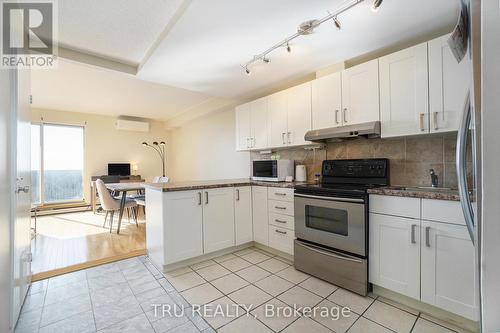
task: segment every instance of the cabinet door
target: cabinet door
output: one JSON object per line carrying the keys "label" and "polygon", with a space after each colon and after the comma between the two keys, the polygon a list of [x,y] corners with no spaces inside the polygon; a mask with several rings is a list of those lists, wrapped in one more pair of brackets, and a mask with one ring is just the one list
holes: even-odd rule
{"label": "cabinet door", "polygon": [[234,195],[235,201],[234,200],[235,214],[235,244],[238,245],[253,241],[252,213],[252,194],[250,186],[246,186],[242,187],[237,187],[234,189],[235,193]]}
{"label": "cabinet door", "polygon": [[245,150],[250,148],[250,106],[248,103],[236,107],[235,110],[236,134],[236,150]]}
{"label": "cabinet door", "polygon": [[342,98],[341,89],[341,73],[337,72],[317,79],[312,81],[312,130],[339,126],[342,125],[341,111],[342,107],[341,98]]}
{"label": "cabinet door", "polygon": [[292,230],[271,225],[269,225],[269,247],[273,248],[286,253],[293,255],[294,251],[293,252],[294,236],[294,231]]}
{"label": "cabinet door", "polygon": [[235,245],[234,224],[234,209],[233,188],[229,187],[221,188],[206,190],[204,191],[203,218],[204,253],[208,253],[233,246]]}
{"label": "cabinet door", "polygon": [[384,215],[370,213],[369,218],[370,223],[369,240],[369,251],[370,255],[369,266],[369,281],[374,284],[416,299],[420,299],[420,220]]}
{"label": "cabinet door", "polygon": [[164,244],[165,250],[165,265],[194,257],[199,256],[203,254],[203,232],[201,192],[197,191],[181,191],[165,194],[165,209],[164,234],[165,240]]}
{"label": "cabinet door", "polygon": [[347,69],[342,72],[342,117],[343,125],[349,125],[380,120],[379,97],[379,84],[378,59],[370,61]]}
{"label": "cabinet door", "polygon": [[397,52],[379,59],[380,73],[380,95],[381,133],[382,137],[389,137],[411,135],[429,132],[428,89],[427,42],[419,45]]}
{"label": "cabinet door", "polygon": [[262,186],[253,186],[252,191],[253,215],[253,237],[254,241],[262,244],[268,246],[268,203],[267,188]]}
{"label": "cabinet door", "polygon": [[288,145],[301,145],[309,143],[303,139],[307,131],[311,130],[311,83],[309,82],[303,84],[296,86],[286,90],[288,103],[288,122],[287,141]]}
{"label": "cabinet door", "polygon": [[270,147],[281,147],[287,145],[286,137],[288,129],[287,128],[287,91],[282,91],[269,96],[268,95],[269,118],[269,143]]}
{"label": "cabinet door", "polygon": [[448,35],[433,40],[428,43],[429,63],[429,95],[431,132],[457,131],[462,113],[467,92],[469,90],[471,81],[471,62],[467,55],[459,64],[455,59],[447,43]]}
{"label": "cabinet door", "polygon": [[421,261],[422,278],[421,295],[422,301],[473,320],[478,320],[478,298],[477,289],[475,250],[465,226],[454,225],[434,222],[422,221],[422,248]]}
{"label": "cabinet door", "polygon": [[251,125],[251,148],[257,149],[266,148],[268,147],[268,97],[264,97],[254,101],[250,103]]}

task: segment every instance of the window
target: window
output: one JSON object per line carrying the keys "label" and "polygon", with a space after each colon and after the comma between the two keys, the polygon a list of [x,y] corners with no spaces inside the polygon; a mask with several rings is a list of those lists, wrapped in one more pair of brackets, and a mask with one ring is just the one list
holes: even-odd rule
{"label": "window", "polygon": [[78,201],[83,201],[83,182],[84,136],[84,128],[80,126],[72,126],[49,124],[33,125],[32,126],[32,185],[34,189],[32,196],[32,202],[45,204]]}

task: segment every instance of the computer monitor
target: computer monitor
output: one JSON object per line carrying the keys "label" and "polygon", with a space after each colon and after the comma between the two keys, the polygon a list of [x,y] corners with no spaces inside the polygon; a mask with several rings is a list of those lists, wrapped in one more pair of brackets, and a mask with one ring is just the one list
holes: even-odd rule
{"label": "computer monitor", "polygon": [[130,176],[131,174],[131,170],[130,163],[109,163],[108,166],[108,175],[113,176]]}

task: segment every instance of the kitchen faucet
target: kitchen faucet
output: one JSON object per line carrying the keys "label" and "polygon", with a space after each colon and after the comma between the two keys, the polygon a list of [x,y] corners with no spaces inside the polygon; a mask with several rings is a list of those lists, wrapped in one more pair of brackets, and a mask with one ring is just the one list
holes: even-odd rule
{"label": "kitchen faucet", "polygon": [[438,183],[439,183],[438,179],[438,175],[435,173],[434,169],[430,169],[429,172],[430,172],[431,180],[431,186],[434,188],[438,187]]}

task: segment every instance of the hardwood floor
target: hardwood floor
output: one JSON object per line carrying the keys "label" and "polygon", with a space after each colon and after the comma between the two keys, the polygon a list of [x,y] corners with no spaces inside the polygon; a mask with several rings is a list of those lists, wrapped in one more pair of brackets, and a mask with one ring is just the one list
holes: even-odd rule
{"label": "hardwood floor", "polygon": [[130,225],[125,213],[122,223],[120,234],[116,235],[117,218],[115,217],[113,233],[109,233],[109,223],[103,229],[104,214],[94,214],[90,212],[79,212],[38,217],[37,226],[37,235],[32,241],[33,262],[32,263],[33,281],[42,279],[89,267],[146,253],[145,232],[145,223],[144,219],[139,218],[139,227],[136,226],[132,219]]}

